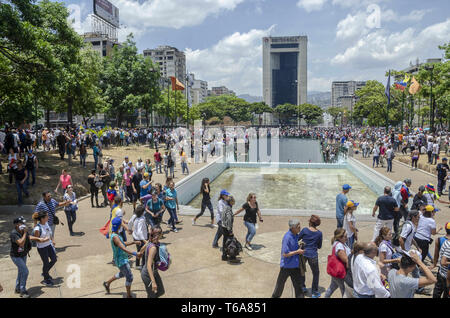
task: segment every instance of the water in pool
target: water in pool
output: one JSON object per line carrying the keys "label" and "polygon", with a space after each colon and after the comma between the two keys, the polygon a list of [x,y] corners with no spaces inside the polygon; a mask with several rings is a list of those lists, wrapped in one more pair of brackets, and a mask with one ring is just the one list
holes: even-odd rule
{"label": "water in pool", "polygon": [[[303,169],[239,168],[229,168],[211,183],[211,199],[215,206],[221,189],[227,189],[234,197],[236,201],[236,208],[242,206],[249,192],[257,193],[257,200],[261,209],[287,209],[310,210],[335,211],[335,202],[336,196],[341,190],[343,184],[350,184],[352,188],[347,196],[350,199],[360,203],[356,214],[371,214],[377,195],[347,169]],[[201,193],[188,204],[193,207],[200,209],[202,197]]]}

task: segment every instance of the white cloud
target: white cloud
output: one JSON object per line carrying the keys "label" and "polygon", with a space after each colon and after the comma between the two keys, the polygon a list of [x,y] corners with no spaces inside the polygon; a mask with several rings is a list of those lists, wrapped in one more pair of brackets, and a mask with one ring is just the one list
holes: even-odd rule
{"label": "white cloud", "polygon": [[[374,16],[374,11],[358,11],[354,14],[348,14],[345,19],[339,21],[337,27],[336,38],[340,40],[345,40],[359,38],[366,35],[370,32],[377,28],[377,20]],[[402,16],[389,9],[385,11],[380,11],[379,19],[379,28],[386,28],[386,22],[405,23],[417,22],[423,19],[425,14],[432,10],[413,10],[407,15]]]}
{"label": "white cloud", "polygon": [[199,50],[193,50],[189,48],[185,49],[188,71],[194,73],[196,78],[208,81],[208,87],[224,85],[233,90],[238,94],[247,93],[257,96],[261,96],[262,74],[262,38],[269,35],[275,26],[274,25],[266,30],[253,29],[246,33],[242,33],[236,32],[222,39],[210,48]]}
{"label": "white cloud", "polygon": [[193,26],[201,24],[209,15],[216,15],[227,10],[234,10],[237,5],[244,1],[244,0],[149,0],[143,2],[139,2],[135,0],[115,0],[114,3],[120,10],[120,19],[122,23],[130,27],[148,28],[149,27],[163,27],[179,29],[185,27]]}
{"label": "white cloud", "polygon": [[339,39],[349,39],[363,35],[367,33],[366,22],[367,16],[365,12],[359,12],[354,15],[348,14],[346,18],[340,21],[337,26],[337,30],[336,37]]}
{"label": "white cloud", "polygon": [[402,16],[400,16],[393,11],[392,10],[388,10],[384,12],[382,12],[381,16],[381,20],[384,21],[392,21],[400,23],[415,22],[421,21],[425,15],[433,10],[429,9],[427,10],[415,10],[411,11],[408,15]]}
{"label": "white cloud", "polygon": [[314,11],[317,10],[321,10],[323,6],[327,1],[328,0],[300,0],[297,2],[297,6],[304,9],[308,12]]}
{"label": "white cloud", "polygon": [[331,64],[340,65],[350,65],[356,68],[367,69],[392,65],[399,67],[406,66],[410,60],[414,60],[418,57],[425,59],[430,57],[430,49],[435,49],[439,45],[448,41],[448,34],[450,34],[450,19],[445,20],[447,21],[432,25],[419,32],[410,27],[400,32],[390,33],[386,30],[378,29],[364,36],[360,39],[352,46],[348,48],[344,52],[337,55],[332,59]]}

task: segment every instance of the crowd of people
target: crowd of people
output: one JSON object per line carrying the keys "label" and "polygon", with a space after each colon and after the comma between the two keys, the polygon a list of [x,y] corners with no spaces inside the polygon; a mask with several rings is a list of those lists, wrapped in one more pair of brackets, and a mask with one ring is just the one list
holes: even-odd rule
{"label": "crowd of people", "polygon": [[[448,152],[449,135],[443,131],[431,135],[419,130],[404,135],[393,131],[387,134],[381,129],[358,129],[314,128],[303,130],[290,128],[281,130],[280,136],[320,139],[330,161],[337,148],[356,151],[360,149],[364,157],[371,153],[379,157],[372,162],[379,165],[381,156],[387,159],[387,169],[392,168],[393,153],[409,149],[412,157],[426,148],[430,165],[435,160],[438,177],[438,188],[431,184],[421,185],[413,199],[410,190],[412,183],[410,179],[397,182],[394,188],[386,187],[383,194],[374,204],[373,217],[378,213],[371,242],[361,242],[355,214],[359,204],[346,198],[352,186],[345,184],[336,198],[336,211],[337,227],[333,234],[331,253],[328,260],[327,272],[331,277],[331,283],[323,297],[330,297],[338,287],[343,295],[360,298],[385,297],[413,297],[415,293],[424,293],[423,287],[434,284],[433,298],[449,297],[450,222],[438,229],[433,217],[439,210],[434,202],[450,204],[442,198],[449,175],[448,158],[438,159],[439,154]],[[93,148],[94,166],[86,180],[90,188],[91,207],[110,209],[110,217],[101,231],[111,243],[113,263],[120,271],[102,284],[106,292],[110,294],[110,285],[124,276],[127,296],[132,298],[131,289],[133,278],[129,258],[136,257],[136,266],[146,287],[147,297],[161,297],[164,293],[164,286],[158,271],[167,269],[170,264],[170,256],[165,245],[159,241],[163,238],[162,224],[166,223],[172,233],[177,233],[179,207],[174,181],[174,152],[180,157],[183,170],[189,175],[186,151],[174,147],[177,140],[166,131],[128,130],[112,130],[104,132],[102,136],[87,133],[83,130],[44,130],[36,135],[26,131],[24,142],[14,131],[7,130],[2,142],[4,151],[9,152],[8,167],[11,182],[14,175],[20,203],[22,193],[28,194],[26,187],[35,185],[35,173],[39,163],[34,152],[42,146],[44,151],[58,148],[62,160],[67,153],[70,162],[80,155],[80,165],[86,167],[87,148]],[[64,169],[53,192],[63,194],[63,201],[54,200],[50,191],[42,192],[42,200],[37,204],[33,217],[34,227],[28,230],[24,217],[15,219],[11,239],[11,257],[18,270],[16,292],[23,297],[29,297],[26,287],[28,272],[26,262],[28,253],[35,244],[42,261],[42,284],[52,287],[55,283],[49,273],[57,261],[55,243],[55,227],[62,222],[56,215],[56,209],[62,207],[65,213],[70,236],[81,235],[73,230],[77,219],[78,201],[68,169]],[[234,212],[235,198],[226,190],[222,190],[214,213],[209,179],[204,178],[199,186],[202,199],[200,212],[192,221],[193,226],[208,207],[212,226],[217,228],[212,244],[212,248],[219,248],[219,241],[223,236],[221,254],[222,261],[239,262],[237,257],[244,247],[251,252],[258,221],[264,222],[254,193],[249,193],[245,203]],[[322,221],[318,215],[311,215],[307,226],[302,228],[298,220],[289,220],[289,229],[283,238],[279,275],[272,296],[280,298],[286,279],[291,276],[297,298],[307,294],[305,272],[307,262],[313,274],[311,293],[313,298],[321,297],[319,290],[320,278],[318,252],[322,247],[323,233],[318,229]],[[131,143],[148,144],[157,148],[153,159],[139,160],[134,165],[127,156],[119,166],[114,167],[114,160],[102,157],[102,149],[111,145],[124,146]],[[233,232],[234,217],[244,211],[244,224],[247,229],[243,248]],[[220,151],[215,137],[202,150],[207,153]],[[162,174],[162,167],[166,177],[165,185],[151,181],[154,173]],[[128,219],[123,206],[128,201],[133,207],[133,214]],[[435,240],[434,255],[429,254],[434,235],[441,234],[445,235]],[[163,143],[167,147],[163,156],[158,149]],[[98,195],[100,191],[104,202],[99,206]],[[437,277],[430,271],[439,266]],[[167,210],[168,220],[164,223],[163,216]],[[131,245],[136,245],[136,251],[129,250]],[[432,263],[425,265],[428,257]]]}

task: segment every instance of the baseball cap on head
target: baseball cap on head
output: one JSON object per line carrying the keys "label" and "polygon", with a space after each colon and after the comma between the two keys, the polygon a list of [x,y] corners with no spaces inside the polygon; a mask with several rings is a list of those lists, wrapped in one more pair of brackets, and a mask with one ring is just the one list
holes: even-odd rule
{"label": "baseball cap on head", "polygon": [[450,222],[447,222],[445,225],[445,229],[448,230],[450,230]]}
{"label": "baseball cap on head", "polygon": [[427,212],[431,212],[435,211],[435,208],[431,205],[427,205],[425,208],[425,209]]}
{"label": "baseball cap on head", "polygon": [[144,177],[148,177],[149,175],[148,171],[147,173],[146,171],[143,175]]}
{"label": "baseball cap on head", "polygon": [[425,191],[425,186],[421,185],[418,190],[420,191],[418,192],[422,192]]}
{"label": "baseball cap on head", "polygon": [[15,219],[14,218],[13,224],[25,224],[26,222],[26,221],[23,216],[21,216],[19,217]]}
{"label": "baseball cap on head", "polygon": [[231,193],[227,192],[227,190],[223,189],[220,193],[220,195],[225,195],[230,196],[230,194]]}
{"label": "baseball cap on head", "polygon": [[344,190],[348,190],[353,188],[348,184],[344,184],[342,188]]}
{"label": "baseball cap on head", "polygon": [[346,207],[356,207],[360,204],[352,200],[349,200],[346,205],[348,206]]}
{"label": "baseball cap on head", "polygon": [[426,188],[431,191],[434,192],[435,192],[435,188],[433,184],[430,183],[426,185]]}
{"label": "baseball cap on head", "polygon": [[114,232],[117,231],[122,223],[122,219],[119,217],[115,217],[111,222],[112,227],[112,231]]}

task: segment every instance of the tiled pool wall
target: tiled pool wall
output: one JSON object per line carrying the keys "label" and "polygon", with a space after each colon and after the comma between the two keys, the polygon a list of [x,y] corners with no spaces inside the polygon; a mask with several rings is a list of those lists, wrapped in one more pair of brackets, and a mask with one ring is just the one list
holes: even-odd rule
{"label": "tiled pool wall", "polygon": [[199,194],[201,182],[203,178],[209,178],[211,183],[228,168],[264,168],[275,169],[279,168],[302,169],[347,169],[358,178],[370,189],[377,195],[382,195],[385,186],[389,186],[393,187],[394,183],[389,179],[352,158],[348,158],[347,162],[343,163],[330,164],[316,163],[277,163],[237,162],[229,163],[224,161],[223,157],[219,157],[209,164],[176,184],[176,188],[178,193],[178,200],[180,205],[187,205],[191,201]]}

